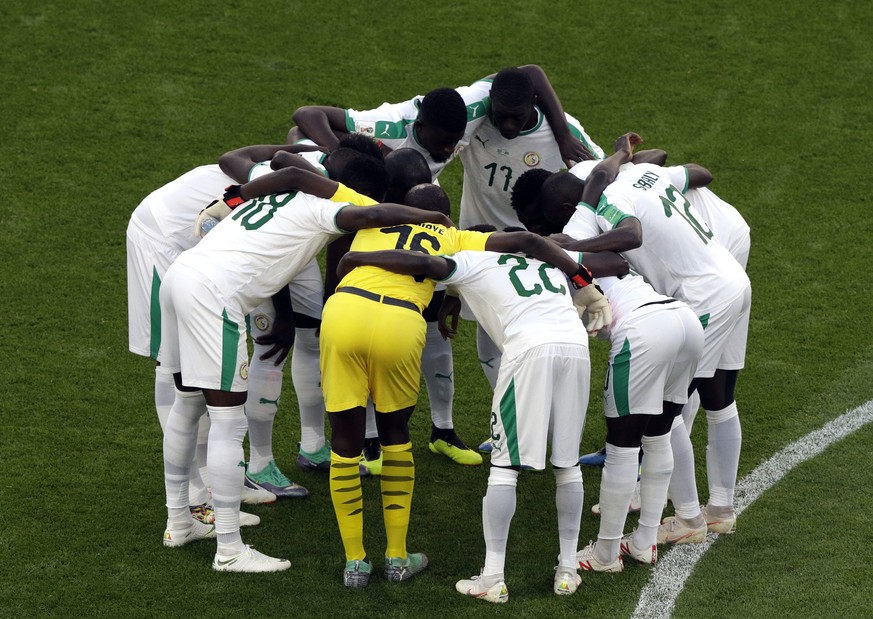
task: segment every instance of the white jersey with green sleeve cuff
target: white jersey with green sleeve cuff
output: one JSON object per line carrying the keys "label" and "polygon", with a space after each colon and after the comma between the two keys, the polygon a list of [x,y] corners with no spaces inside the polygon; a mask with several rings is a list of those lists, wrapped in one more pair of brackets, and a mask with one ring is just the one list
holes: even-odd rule
{"label": "white jersey with green sleeve cuff", "polygon": [[302,193],[292,193],[267,196],[249,201],[237,207],[232,214],[216,227],[197,245],[177,258],[177,262],[196,270],[208,278],[227,300],[233,299],[241,308],[244,314],[248,313],[291,281],[317,254],[325,245],[345,232],[336,223],[337,214],[349,204],[333,202]]}
{"label": "white jersey with green sleeve cuff", "polygon": [[[511,226],[522,226],[510,204],[511,191],[518,177],[528,170],[539,168],[555,172],[565,167],[551,127],[542,111],[536,106],[537,121],[533,127],[520,133],[517,137],[511,140],[503,137],[491,119],[489,103],[489,114],[476,131],[467,145],[460,152],[459,157],[464,167],[463,188],[460,206],[460,219],[459,224],[462,229],[476,224],[489,224],[501,229]],[[569,115],[565,115],[571,134],[582,141],[596,157],[603,159],[603,151],[591,139],[577,120]]]}
{"label": "white jersey with green sleeve cuff", "polygon": [[570,343],[587,345],[587,334],[569,296],[569,285],[563,272],[555,267],[532,258],[514,254],[474,251],[460,251],[449,258],[454,264],[454,270],[443,282],[460,294],[464,304],[471,309],[477,321],[506,356],[513,357],[532,347],[547,343]]}
{"label": "white jersey with green sleeve cuff", "polygon": [[[405,102],[394,104],[386,102],[377,108],[363,111],[351,109],[345,110],[346,128],[350,133],[360,133],[380,141],[392,150],[400,148],[411,148],[421,153],[425,158],[431,171],[432,178],[436,179],[444,167],[453,159],[454,155],[445,161],[437,162],[419,142],[414,126],[423,96],[419,95]],[[472,135],[485,118],[490,102],[491,79],[482,79],[469,86],[462,87],[455,89],[462,97],[467,107],[467,124],[464,135],[456,147],[455,154],[469,141]]]}
{"label": "white jersey with green sleeve cuff", "polygon": [[634,270],[643,275],[657,292],[685,301],[699,315],[724,306],[743,292],[750,283],[742,267],[716,238],[703,219],[681,192],[687,188],[687,170],[680,166],[666,168],[650,164],[641,164],[621,170],[613,183],[605,189],[595,212],[598,226],[602,231],[611,230],[627,217],[635,217],[642,223],[643,243],[641,247],[623,253]]}
{"label": "white jersey with green sleeve cuff", "polygon": [[[692,205],[700,214],[719,241],[745,269],[748,259],[750,248],[750,229],[747,223],[737,209],[722,199],[707,187],[686,189],[682,192]],[[584,161],[573,167],[570,172],[582,180],[586,180],[598,161]],[[626,163],[619,169],[624,170],[632,169],[634,163]]]}

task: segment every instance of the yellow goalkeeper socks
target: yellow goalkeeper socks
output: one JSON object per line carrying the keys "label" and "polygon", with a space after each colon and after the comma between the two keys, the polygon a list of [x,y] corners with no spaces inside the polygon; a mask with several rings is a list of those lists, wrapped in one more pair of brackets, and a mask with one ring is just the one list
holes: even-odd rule
{"label": "yellow goalkeeper socks", "polygon": [[384,520],[387,538],[386,557],[407,557],[406,539],[410,518],[410,512],[415,476],[415,470],[411,442],[400,445],[383,445],[383,458],[382,473],[380,477]]}
{"label": "yellow goalkeeper socks", "polygon": [[330,476],[330,493],[341,536],[345,551],[347,561],[364,560],[366,556],[363,544],[363,499],[359,471],[360,455],[352,458],[342,457],[331,451]]}

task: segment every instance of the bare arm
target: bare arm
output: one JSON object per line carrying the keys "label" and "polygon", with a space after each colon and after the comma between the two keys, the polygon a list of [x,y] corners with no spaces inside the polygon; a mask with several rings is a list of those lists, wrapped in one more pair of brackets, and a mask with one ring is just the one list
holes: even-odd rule
{"label": "bare arm", "polygon": [[291,153],[309,152],[319,150],[324,150],[323,147],[308,145],[253,145],[230,151],[220,157],[218,163],[221,170],[238,183],[245,183],[252,168],[256,163],[271,160],[279,151],[287,151]]}
{"label": "bare arm", "polygon": [[609,276],[624,277],[629,271],[629,264],[622,256],[617,253],[609,251],[603,252],[583,252],[582,262],[592,273],[596,277],[604,277]]}
{"label": "bare arm", "polygon": [[289,166],[241,185],[240,194],[243,199],[248,200],[258,197],[294,191],[299,191],[322,198],[329,199],[335,194],[339,185],[335,182],[317,172],[310,171],[306,168],[313,168],[304,160],[295,156],[300,162],[289,161]]}
{"label": "bare arm", "polygon": [[684,166],[688,172],[688,189],[703,187],[709,184],[713,178],[711,172],[707,169],[700,165],[691,163],[692,164],[685,164]]}
{"label": "bare arm", "polygon": [[337,148],[338,140],[334,131],[347,132],[345,121],[345,110],[341,108],[328,106],[304,106],[296,110],[292,116],[292,120],[296,123],[299,131],[318,144],[333,149]]}
{"label": "bare arm", "polygon": [[555,243],[545,238],[531,232],[495,232],[488,236],[485,245],[485,251],[509,253],[524,253],[544,262],[554,265],[571,277],[579,271],[580,265],[574,260]]}
{"label": "bare arm", "polygon": [[618,138],[615,144],[615,152],[595,166],[585,183],[581,200],[587,204],[596,206],[599,202],[601,196],[606,187],[613,182],[618,174],[620,166],[633,159],[633,148],[642,142],[640,135],[630,132]]}
{"label": "bare arm", "polygon": [[635,164],[648,163],[662,166],[666,163],[668,154],[665,150],[657,149],[648,149],[635,152],[634,155],[633,160]]}
{"label": "bare arm", "polygon": [[449,227],[454,227],[454,223],[446,216],[436,211],[429,211],[397,204],[385,203],[363,208],[357,207],[344,208],[337,214],[336,221],[337,225],[348,232],[363,229],[404,224],[433,223]]}
{"label": "bare arm", "polygon": [[350,250],[351,243],[354,239],[354,235],[347,234],[332,242],[326,247],[325,266],[324,289],[324,298],[325,300],[334,293],[341,279],[338,275],[339,265],[342,259]]}
{"label": "bare arm", "polygon": [[423,275],[428,278],[442,280],[450,274],[453,267],[446,258],[439,256],[432,256],[419,252],[407,250],[382,250],[369,252],[348,252],[340,261],[337,271],[340,279],[353,269],[360,266],[373,266],[397,273],[409,275]]}
{"label": "bare arm", "polygon": [[611,230],[592,238],[580,240],[572,240],[559,239],[560,246],[571,251],[594,252],[603,252],[607,251],[620,252],[631,250],[642,245],[642,227],[640,221],[634,217],[627,217]]}
{"label": "bare arm", "polygon": [[568,167],[580,161],[594,159],[594,154],[589,151],[581,141],[572,136],[559,98],[543,69],[537,65],[524,65],[519,67],[531,78],[537,98],[537,103],[542,110],[548,121],[560,150],[562,158]]}

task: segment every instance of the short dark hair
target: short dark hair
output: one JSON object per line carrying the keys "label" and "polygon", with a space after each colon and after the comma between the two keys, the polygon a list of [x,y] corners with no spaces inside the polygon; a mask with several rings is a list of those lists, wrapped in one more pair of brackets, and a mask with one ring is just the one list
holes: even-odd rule
{"label": "short dark hair", "polygon": [[375,140],[363,134],[353,133],[339,137],[339,143],[336,149],[343,148],[348,148],[370,156],[380,160],[384,159],[384,154],[379,143]]}
{"label": "short dark hair", "polygon": [[525,232],[529,231],[525,228],[520,226],[507,226],[501,231],[509,233],[514,232]]}
{"label": "short dark hair", "polygon": [[466,128],[467,120],[467,110],[463,98],[456,90],[449,88],[437,88],[427,93],[420,103],[418,120],[424,123],[451,133],[463,132]]}
{"label": "short dark hair", "polygon": [[443,189],[437,185],[429,183],[424,183],[412,187],[406,194],[404,201],[406,205],[426,210],[438,212],[450,217],[451,209],[449,198]]}
{"label": "short dark hair", "polygon": [[338,173],[336,180],[348,187],[379,202],[383,201],[388,185],[388,176],[383,162],[368,156],[357,154],[358,155],[349,159]]}
{"label": "short dark hair", "polygon": [[489,224],[477,224],[469,226],[464,230],[486,233],[493,232],[497,231],[497,227]]}
{"label": "short dark hair", "polygon": [[413,148],[400,148],[389,153],[385,158],[385,163],[389,178],[389,194],[392,198],[387,200],[393,202],[402,200],[410,189],[417,185],[431,182],[432,178],[431,171],[423,154]]}
{"label": "short dark hair", "polygon": [[490,92],[492,98],[509,107],[513,107],[530,104],[535,94],[533,82],[527,73],[520,69],[511,66],[498,72],[493,81]]}
{"label": "short dark hair", "polygon": [[514,210],[518,211],[523,210],[536,200],[543,185],[548,178],[552,176],[552,172],[541,168],[536,168],[523,173],[518,179],[514,185],[511,193],[511,205]]}

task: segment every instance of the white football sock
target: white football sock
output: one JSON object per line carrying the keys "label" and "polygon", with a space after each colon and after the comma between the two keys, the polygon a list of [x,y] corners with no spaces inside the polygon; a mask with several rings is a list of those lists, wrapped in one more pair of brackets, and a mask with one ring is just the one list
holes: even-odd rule
{"label": "white football sock", "polygon": [[573,569],[577,567],[576,555],[578,548],[578,539],[583,508],[584,492],[582,473],[578,466],[554,470],[556,485],[556,502],[560,553],[559,562],[561,567]]}
{"label": "white football sock", "polygon": [[301,426],[301,434],[300,449],[308,453],[318,452],[325,445],[325,410],[321,382],[319,359],[319,340],[315,329],[297,328],[291,366],[291,375],[297,399]]}
{"label": "white football sock", "polygon": [[485,561],[482,576],[492,576],[504,573],[506,550],[509,529],[516,507],[516,488],[518,472],[514,470],[497,467],[491,467],[486,495],[483,499],[483,528],[486,550]]}
{"label": "white football sock", "polygon": [[161,366],[156,366],[155,371],[154,396],[155,400],[155,406],[162,433],[166,426],[166,422],[175,399],[175,385],[172,372],[167,371]]}
{"label": "white football sock", "polygon": [[163,441],[164,475],[168,514],[167,528],[175,530],[189,528],[191,524],[188,488],[189,475],[196,445],[197,420],[207,411],[202,391],[186,392],[176,390],[175,401],[168,416]]}
{"label": "white football sock", "polygon": [[707,471],[709,494],[708,505],[732,508],[742,441],[740,421],[735,401],[723,409],[715,411],[706,411],[708,426]]}
{"label": "white football sock", "polygon": [[212,496],[215,513],[215,523],[219,553],[224,555],[236,554],[244,549],[239,529],[239,514],[242,488],[244,476],[244,461],[243,442],[247,427],[244,405],[229,407],[208,407],[211,423],[208,445],[208,464],[209,476],[212,483]]}
{"label": "white football sock", "polygon": [[634,543],[637,548],[647,548],[656,543],[657,532],[661,519],[674,464],[670,433],[661,436],[651,437],[645,435],[642,439],[643,457],[640,489],[641,503],[641,509],[637,531],[634,537]]}
{"label": "white football sock", "polygon": [[696,389],[689,397],[687,402],[682,409],[682,415],[687,431],[690,437],[693,424],[700,407],[700,397]]}
{"label": "white football sock", "polygon": [[700,515],[700,505],[698,497],[696,482],[693,447],[690,440],[681,415],[678,415],[674,420],[670,434],[670,438],[674,462],[674,467],[669,486],[669,494],[674,506],[676,515],[685,520],[692,520]]}
{"label": "white football sock", "polygon": [[[207,462],[207,453],[208,437],[211,424],[207,413],[201,416],[198,426],[197,437],[197,445],[195,455],[195,460],[198,472],[203,485],[208,489],[210,485],[208,477]],[[208,497],[201,502],[208,502]],[[191,491],[191,484],[189,484],[189,494]]]}
{"label": "white football sock", "polygon": [[477,325],[477,349],[479,362],[493,391],[496,384],[498,375],[500,362],[502,355],[500,350],[480,325]]}
{"label": "white football sock", "polygon": [[452,404],[454,392],[452,350],[449,341],[443,339],[439,331],[438,322],[427,322],[426,342],[422,352],[421,365],[421,372],[425,381],[431,410],[432,423],[439,429],[453,429],[452,412]]}
{"label": "white football sock", "polygon": [[262,471],[274,458],[272,445],[274,420],[277,414],[282,388],[284,362],[276,367],[273,357],[262,361],[259,357],[273,346],[266,346],[255,343],[249,369],[248,384],[248,395],[245,407],[245,413],[248,425],[250,454],[249,459],[249,472],[256,473]]}
{"label": "white football sock", "polygon": [[600,508],[601,514],[598,538],[595,548],[595,558],[602,563],[612,563],[618,555],[620,542],[623,532],[629,506],[635,489],[639,464],[639,447],[618,447],[606,442],[606,460],[603,470],[600,491]]}

